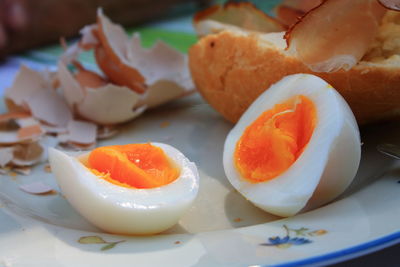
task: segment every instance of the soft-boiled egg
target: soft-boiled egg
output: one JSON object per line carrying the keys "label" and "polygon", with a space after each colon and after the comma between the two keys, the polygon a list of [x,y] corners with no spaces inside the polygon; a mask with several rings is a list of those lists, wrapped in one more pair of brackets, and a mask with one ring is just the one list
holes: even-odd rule
{"label": "soft-boiled egg", "polygon": [[88,153],[75,157],[50,147],[49,154],[49,159],[51,167],[63,194],[73,207],[85,218],[99,228],[111,233],[126,234],[152,234],[161,232],[176,224],[184,213],[191,205],[197,195],[199,184],[199,176],[195,164],[191,162],[181,153],[171,146],[159,143],[119,145],[98,148]]}
{"label": "soft-boiled egg", "polygon": [[226,138],[223,157],[224,169],[227,177],[236,190],[255,205],[270,213],[281,216],[291,216],[301,211],[304,207],[313,208],[331,201],[343,192],[354,178],[359,165],[361,153],[361,147],[359,131],[354,115],[345,101],[335,89],[323,80],[315,76],[307,74],[294,74],[286,77],[272,86],[262,94],[257,99],[242,116]]}

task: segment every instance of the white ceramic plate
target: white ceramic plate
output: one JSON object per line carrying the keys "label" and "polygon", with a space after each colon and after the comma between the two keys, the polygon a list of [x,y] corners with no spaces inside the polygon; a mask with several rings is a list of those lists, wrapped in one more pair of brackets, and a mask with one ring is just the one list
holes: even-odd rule
{"label": "white ceramic plate", "polygon": [[18,185],[40,180],[59,190],[53,175],[44,171],[44,165],[37,166],[30,176],[0,176],[0,266],[220,266],[276,265],[287,266],[318,263],[330,263],[360,255],[400,241],[400,170],[395,161],[379,154],[374,147],[379,143],[398,141],[399,127],[393,124],[375,126],[362,129],[364,145],[361,166],[355,181],[346,193],[334,202],[321,208],[286,219],[282,219],[268,214],[253,206],[232,188],[225,177],[222,166],[223,142],[232,125],[225,121],[196,95],[148,112],[125,126],[119,135],[102,143],[103,145],[153,141],[168,143],[176,147],[197,164],[201,175],[200,192],[194,205],[175,227],[160,235],[141,237],[120,236],[105,234],[91,225],[75,212],[66,200],[60,194],[43,196],[30,195],[18,189]]}

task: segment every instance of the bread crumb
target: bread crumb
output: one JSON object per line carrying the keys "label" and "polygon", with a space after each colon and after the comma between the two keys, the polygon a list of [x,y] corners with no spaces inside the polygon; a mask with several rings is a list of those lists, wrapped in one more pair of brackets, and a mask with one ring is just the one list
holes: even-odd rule
{"label": "bread crumb", "polygon": [[181,244],[181,241],[175,241],[174,244]]}

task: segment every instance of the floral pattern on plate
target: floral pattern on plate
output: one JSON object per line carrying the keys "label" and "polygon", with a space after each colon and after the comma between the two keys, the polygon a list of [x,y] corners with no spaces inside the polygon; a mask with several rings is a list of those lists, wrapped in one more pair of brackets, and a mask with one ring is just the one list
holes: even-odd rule
{"label": "floral pattern on plate", "polygon": [[[282,237],[278,236],[269,237],[268,242],[259,244],[262,246],[274,246],[280,248],[288,248],[292,246],[293,245],[301,245],[308,244],[313,242],[314,241],[309,238],[305,238],[308,237],[317,236],[326,234],[328,232],[327,231],[323,229],[315,230],[311,230],[308,228],[302,227],[298,229],[292,229],[287,226],[288,225],[283,225],[284,230],[285,228],[286,235]],[[292,233],[296,236],[291,236],[291,232]]]}

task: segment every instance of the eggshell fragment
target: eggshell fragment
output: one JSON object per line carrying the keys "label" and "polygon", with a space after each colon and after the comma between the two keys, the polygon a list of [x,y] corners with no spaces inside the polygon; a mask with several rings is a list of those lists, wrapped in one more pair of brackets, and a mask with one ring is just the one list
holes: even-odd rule
{"label": "eggshell fragment", "polygon": [[131,66],[126,58],[128,41],[128,37],[123,29],[120,25],[113,24],[103,13],[100,8],[97,15],[98,23],[97,34],[98,32],[98,38],[101,44],[95,48],[95,55],[97,63],[102,70],[110,79],[114,83],[122,86],[126,86],[139,93],[143,93],[145,91],[144,78],[139,71]]}
{"label": "eggshell fragment", "polygon": [[280,5],[275,8],[275,12],[278,19],[284,24],[288,26],[290,26],[297,22],[305,13],[304,11],[288,6],[282,5]]}
{"label": "eggshell fragment", "polygon": [[40,125],[33,125],[29,126],[23,127],[18,130],[18,137],[20,140],[29,139],[36,139],[40,136],[44,134],[44,132],[41,127]]}
{"label": "eggshell fragment", "polygon": [[128,88],[110,84],[107,85],[96,89],[87,88],[86,95],[81,103],[77,107],[77,112],[83,117],[100,124],[113,124],[125,122],[139,116],[147,107],[135,108],[135,106],[139,99],[139,95]]}
{"label": "eggshell fragment", "polygon": [[106,139],[116,135],[119,132],[117,128],[112,126],[99,126],[97,130],[97,139]]}
{"label": "eggshell fragment", "polygon": [[80,41],[75,43],[67,48],[67,44],[62,42],[62,46],[63,46],[65,50],[63,54],[61,55],[60,60],[62,62],[67,65],[70,64],[77,59],[79,55],[82,51],[91,49],[95,47],[99,43],[97,38],[94,34],[94,31],[98,30],[97,29],[97,25],[96,24],[92,25],[88,25],[81,29],[80,31],[81,37]]}
{"label": "eggshell fragment", "polygon": [[13,158],[11,161],[13,165],[20,166],[31,166],[40,162],[44,159],[43,158],[44,146],[37,142],[32,142],[30,143],[18,144],[13,147]]}
{"label": "eggshell fragment", "polygon": [[64,126],[73,118],[72,113],[63,97],[54,90],[52,89],[44,88],[38,91],[32,96],[27,100],[27,104],[33,116],[50,124],[58,126]]}
{"label": "eggshell fragment", "polygon": [[277,32],[285,30],[285,26],[276,20],[257,8],[252,4],[247,2],[235,3],[231,2],[224,5],[216,5],[197,13],[194,17],[193,22],[195,30],[199,36],[204,36],[210,34],[219,32],[228,29],[232,30],[241,28],[249,31],[268,32]]}
{"label": "eggshell fragment", "polygon": [[[101,125],[110,125],[125,122],[139,116],[145,109],[157,106],[176,98],[184,96],[194,92],[194,87],[188,67],[188,61],[185,55],[158,41],[151,49],[144,49],[141,45],[140,37],[136,35],[129,39],[121,26],[112,23],[99,8],[97,24],[83,30],[82,31],[84,41],[80,40],[81,46],[87,43],[89,48],[94,47],[96,60],[101,70],[106,74],[107,78],[102,77],[91,71],[86,70],[70,56],[69,61],[77,67],[78,71],[74,74],[69,71],[63,61],[59,61],[58,75],[64,95],[69,107],[80,116]],[[106,83],[108,78],[111,83]]]}
{"label": "eggshell fragment", "polygon": [[96,88],[82,87],[61,61],[59,64],[59,75],[64,95],[70,106],[73,106],[76,112],[81,116],[91,121],[101,124],[115,124],[128,121],[140,115],[145,110],[145,106],[136,110],[135,108],[140,98],[140,95],[125,87],[109,84]]}
{"label": "eggshell fragment", "polygon": [[313,8],[314,8],[319,5],[324,1],[322,0],[283,0],[280,5],[281,5],[289,7],[305,12],[307,12]]}
{"label": "eggshell fragment", "polygon": [[0,114],[0,123],[9,122],[7,121],[13,120],[26,118],[30,117],[30,114],[26,112],[7,112],[9,113]]}
{"label": "eggshell fragment", "polygon": [[400,2],[397,0],[378,0],[380,4],[381,4],[385,7],[392,10],[400,11]]}
{"label": "eggshell fragment", "polygon": [[[124,85],[140,93],[151,90],[152,85],[163,80],[171,81],[176,83],[174,91],[180,90],[183,92],[194,88],[187,65],[187,56],[168,46],[162,42],[157,42],[151,49],[146,49],[142,47],[139,35],[135,34],[130,40],[119,25],[114,24],[99,10],[98,14],[99,36],[102,46],[96,47],[96,58],[100,67],[113,83],[120,85]],[[164,102],[168,101],[170,96],[166,95]],[[111,67],[119,61],[119,65]]]}
{"label": "eggshell fragment", "polygon": [[15,104],[19,106],[25,107],[26,102],[28,102],[30,98],[40,91],[48,86],[48,84],[42,74],[42,73],[36,71],[29,68],[24,65],[22,65],[14,80],[13,85],[5,90],[5,98],[9,99]]}
{"label": "eggshell fragment", "polygon": [[36,120],[28,115],[24,113],[9,113],[7,114],[3,114],[2,117],[4,119],[8,118],[8,120],[3,120],[0,124],[0,144],[6,145],[10,145],[25,142],[29,142],[37,140],[44,134],[44,130],[41,127],[40,123]]}
{"label": "eggshell fragment", "polygon": [[75,104],[80,103],[83,99],[85,95],[84,89],[81,86],[66,67],[66,65],[62,62],[64,61],[60,61],[58,65],[58,77],[60,81],[62,90],[63,90],[63,94],[68,104],[71,108],[75,108]]}
{"label": "eggshell fragment", "polygon": [[50,193],[54,192],[54,189],[52,188],[48,185],[41,182],[33,182],[35,183],[24,184],[19,186],[20,189],[25,192],[32,194],[38,195]]}
{"label": "eggshell fragment", "polygon": [[13,147],[1,147],[0,150],[0,167],[4,168],[6,165],[10,163],[14,156],[13,155]]}
{"label": "eggshell fragment", "polygon": [[12,171],[13,171],[18,174],[25,175],[26,175],[26,176],[31,174],[32,168],[33,167],[27,166],[20,167],[16,166],[13,166]]}
{"label": "eggshell fragment", "polygon": [[375,0],[338,0],[336,1],[325,1],[320,5],[310,11],[286,32],[285,38],[287,41],[288,51],[307,65],[312,71],[319,72],[333,72],[340,69],[349,70],[359,61],[366,52],[377,33],[382,18],[387,10]]}
{"label": "eggshell fragment", "polygon": [[89,122],[70,120],[67,127],[68,133],[67,141],[68,139],[68,141],[84,145],[96,143],[97,127],[95,124]]}

